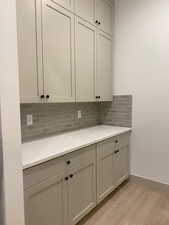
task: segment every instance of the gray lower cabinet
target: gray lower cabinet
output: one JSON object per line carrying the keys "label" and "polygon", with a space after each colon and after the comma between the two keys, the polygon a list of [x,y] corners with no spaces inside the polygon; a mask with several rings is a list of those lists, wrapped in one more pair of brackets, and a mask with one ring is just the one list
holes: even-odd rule
{"label": "gray lower cabinet", "polygon": [[96,145],[93,145],[65,156],[60,159],[53,160],[46,163],[29,169],[24,171],[25,202],[26,221],[26,225],[73,225],[75,224],[96,206],[96,159],[95,155],[96,151]]}
{"label": "gray lower cabinet", "polygon": [[107,140],[98,144],[97,147],[97,188],[98,186],[97,193],[97,202],[99,202],[102,200],[113,191],[115,183],[115,175],[114,156],[115,146],[114,139],[111,139]]}
{"label": "gray lower cabinet", "polygon": [[25,191],[25,202],[26,220],[26,224],[29,225],[63,225],[65,224],[65,220],[64,201],[65,196],[64,179],[61,177],[53,177],[51,178],[46,180],[41,183],[31,187]]}
{"label": "gray lower cabinet", "polygon": [[129,176],[129,134],[127,133],[101,142],[71,153],[64,156],[25,170],[24,171],[25,206],[26,218],[26,225],[75,225],[101,201]]}
{"label": "gray lower cabinet", "polygon": [[70,175],[70,179],[68,182],[68,219],[67,224],[73,225],[80,221],[83,217],[93,209],[96,205],[96,173],[95,169],[96,167],[95,163],[94,154],[90,155],[92,157],[87,164],[83,167],[73,171]]}
{"label": "gray lower cabinet", "polygon": [[110,138],[110,139],[100,143],[97,146],[97,204],[101,201],[107,196],[119,185],[125,180],[128,178],[129,174],[129,134],[124,134],[114,138]]}

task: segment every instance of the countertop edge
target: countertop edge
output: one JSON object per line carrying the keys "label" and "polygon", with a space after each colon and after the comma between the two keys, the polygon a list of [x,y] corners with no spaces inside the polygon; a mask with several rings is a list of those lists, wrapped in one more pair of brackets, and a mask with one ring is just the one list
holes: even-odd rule
{"label": "countertop edge", "polygon": [[132,131],[132,128],[127,128],[127,126],[125,131],[120,131],[115,134],[104,136],[103,138],[99,138],[99,139],[88,142],[86,144],[78,145],[77,147],[73,148],[70,149],[59,154],[56,154],[45,158],[40,160],[38,160],[35,162],[30,163],[26,165],[23,165],[23,170],[30,169],[31,167],[38,166],[38,165],[49,161],[63,156],[67,154],[71,153],[78,150],[89,146],[105,140],[116,136],[122,134],[127,133]]}

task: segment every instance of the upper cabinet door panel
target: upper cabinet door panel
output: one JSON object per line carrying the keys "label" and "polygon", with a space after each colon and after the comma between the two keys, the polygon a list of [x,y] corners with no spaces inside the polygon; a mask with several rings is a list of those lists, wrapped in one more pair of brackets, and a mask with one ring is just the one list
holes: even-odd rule
{"label": "upper cabinet door panel", "polygon": [[39,102],[40,100],[39,95],[42,94],[42,90],[38,82],[37,60],[36,43],[36,1],[34,0],[30,1],[24,0],[18,0],[17,2],[17,6],[18,38],[18,42],[19,64],[19,70],[20,86],[20,90],[21,102],[24,103]]}
{"label": "upper cabinet door panel", "polygon": [[111,35],[112,35],[112,20],[113,20],[112,16],[113,10],[112,6],[110,2],[106,0],[95,0],[95,20],[99,22],[98,27],[104,31],[105,32]]}
{"label": "upper cabinet door panel", "polygon": [[60,102],[75,101],[75,90],[74,67],[74,17],[72,14],[60,7],[55,4],[51,4],[51,2],[43,4],[43,58],[44,80],[44,84],[45,94],[50,96],[48,102]]}
{"label": "upper cabinet door panel", "polygon": [[54,2],[69,10],[73,10],[74,6],[73,8],[73,0],[51,0],[51,2]]}
{"label": "upper cabinet door panel", "polygon": [[95,1],[93,0],[75,0],[74,4],[75,6],[75,12],[76,14],[89,22],[93,23],[94,21],[94,13]]}
{"label": "upper cabinet door panel", "polygon": [[99,96],[101,101],[112,101],[112,59],[112,40],[104,33],[100,31],[97,35],[97,67],[96,86],[96,95]]}
{"label": "upper cabinet door panel", "polygon": [[76,56],[76,100],[80,102],[81,101],[94,101],[95,99],[95,36],[96,32],[95,31],[95,27],[90,25],[82,20],[78,19],[76,21],[75,30]]}

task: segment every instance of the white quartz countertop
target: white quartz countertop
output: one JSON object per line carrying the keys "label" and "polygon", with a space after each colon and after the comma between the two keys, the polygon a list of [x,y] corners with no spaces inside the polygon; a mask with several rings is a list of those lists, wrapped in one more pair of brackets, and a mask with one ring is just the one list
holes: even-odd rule
{"label": "white quartz countertop", "polygon": [[118,127],[114,126],[99,125],[99,126],[92,127],[65,133],[60,135],[50,137],[39,140],[34,141],[25,143],[22,144],[22,153],[23,165],[23,169],[26,169],[39,164],[64,155],[79,149],[104,140],[123,133],[131,131],[131,128]]}

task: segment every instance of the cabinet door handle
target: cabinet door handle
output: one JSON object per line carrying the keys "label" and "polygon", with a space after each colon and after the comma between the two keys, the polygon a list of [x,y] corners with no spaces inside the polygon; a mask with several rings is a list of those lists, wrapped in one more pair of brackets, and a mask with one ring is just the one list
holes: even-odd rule
{"label": "cabinet door handle", "polygon": [[72,174],[71,173],[70,178],[73,178],[75,176]]}
{"label": "cabinet door handle", "polygon": [[40,98],[43,99],[46,97],[43,95],[41,95]]}
{"label": "cabinet door handle", "polygon": [[69,178],[67,177],[65,177],[65,181],[68,181]]}
{"label": "cabinet door handle", "polygon": [[101,22],[99,20],[98,25],[101,25]]}
{"label": "cabinet door handle", "polygon": [[97,20],[94,22],[97,24],[99,24],[99,21]]}
{"label": "cabinet door handle", "polygon": [[46,98],[49,99],[50,97],[50,95],[46,95]]}
{"label": "cabinet door handle", "polygon": [[71,163],[69,159],[66,163],[69,165]]}
{"label": "cabinet door handle", "polygon": [[96,96],[96,99],[100,99],[101,97],[100,96]]}
{"label": "cabinet door handle", "polygon": [[113,152],[116,154],[120,152],[120,151],[121,150],[117,150]]}

